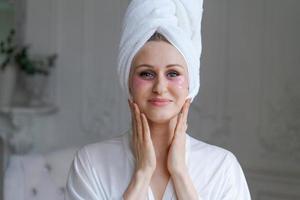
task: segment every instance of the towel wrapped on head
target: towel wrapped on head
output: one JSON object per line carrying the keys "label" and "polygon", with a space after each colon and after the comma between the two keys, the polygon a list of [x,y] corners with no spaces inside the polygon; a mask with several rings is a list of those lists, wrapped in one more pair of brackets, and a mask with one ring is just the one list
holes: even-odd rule
{"label": "towel wrapped on head", "polygon": [[189,81],[189,98],[193,99],[198,93],[200,85],[200,57],[202,48],[201,37],[201,24],[203,8],[203,0],[132,0],[128,7],[123,22],[122,33],[119,46],[118,65],[118,72],[122,86],[129,97],[130,97],[128,85],[128,80],[133,58],[137,53],[154,33],[157,32],[163,35],[184,57],[188,67]]}

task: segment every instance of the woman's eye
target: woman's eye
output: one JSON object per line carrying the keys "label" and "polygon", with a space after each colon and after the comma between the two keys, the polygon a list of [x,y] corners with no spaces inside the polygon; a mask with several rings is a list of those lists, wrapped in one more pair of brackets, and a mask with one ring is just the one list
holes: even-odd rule
{"label": "woman's eye", "polygon": [[180,75],[178,72],[174,71],[171,71],[167,73],[167,76],[170,77],[176,77]]}
{"label": "woman's eye", "polygon": [[139,75],[141,77],[145,78],[146,79],[150,79],[154,78],[155,74],[151,72],[147,71],[142,71],[144,72],[140,72]]}

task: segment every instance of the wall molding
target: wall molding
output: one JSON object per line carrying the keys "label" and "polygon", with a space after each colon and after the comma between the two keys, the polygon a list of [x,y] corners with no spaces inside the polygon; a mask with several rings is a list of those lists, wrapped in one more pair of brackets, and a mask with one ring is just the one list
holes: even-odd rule
{"label": "wall molding", "polygon": [[244,168],[245,174],[251,179],[267,182],[277,183],[286,184],[298,184],[300,187],[300,171],[296,171],[276,170],[272,169],[254,168],[246,168],[248,167]]}
{"label": "wall molding", "polygon": [[[274,10],[279,9],[279,2],[270,4],[271,0],[264,0],[263,3],[264,10],[262,39],[263,37],[262,50],[262,60],[261,64],[262,68],[261,72],[261,87],[260,100],[261,112],[258,119],[259,129],[259,141],[263,149],[269,154],[273,154],[274,156],[286,158],[286,154],[290,160],[298,162],[300,161],[300,104],[300,99],[299,86],[297,86],[297,77],[290,72],[288,74],[288,70],[295,70],[294,73],[298,72],[291,66],[285,64],[290,59],[287,55],[283,54],[284,49],[275,49],[277,50],[270,49],[271,45],[281,47],[291,46],[290,44],[294,43],[293,38],[289,36],[298,29],[296,19],[292,19],[288,13],[277,15],[274,14]],[[287,39],[278,40],[279,36]],[[285,30],[284,32],[280,33],[280,30]],[[296,1],[297,0],[293,0],[289,2]],[[290,23],[284,23],[288,21]],[[275,27],[275,22],[277,22]]]}
{"label": "wall molding", "polygon": [[285,193],[281,193],[272,191],[259,191],[257,194],[256,199],[259,200],[293,200],[300,199],[300,196],[298,195],[293,195]]}
{"label": "wall molding", "polygon": [[[123,14],[123,10],[127,7],[126,0],[125,2],[121,0],[116,2],[109,1],[105,3],[103,13],[99,13],[98,8],[101,2],[93,0],[89,0],[84,3],[83,7],[83,59],[81,93],[81,130],[87,134],[99,135],[104,138],[112,135],[119,134],[126,121],[123,117],[129,114],[123,102],[126,102],[126,98],[120,88],[117,76],[116,60],[117,56],[117,47],[121,26],[121,22]],[[106,18],[104,15],[108,16],[110,11],[114,11],[117,15],[113,18]]]}

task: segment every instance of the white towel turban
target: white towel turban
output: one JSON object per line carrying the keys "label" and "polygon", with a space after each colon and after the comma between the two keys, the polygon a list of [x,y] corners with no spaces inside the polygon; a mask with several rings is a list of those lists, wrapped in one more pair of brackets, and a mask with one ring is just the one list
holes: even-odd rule
{"label": "white towel turban", "polygon": [[136,54],[156,31],[165,36],[167,40],[175,46],[184,57],[188,67],[189,81],[189,98],[193,99],[198,93],[200,85],[200,57],[202,48],[201,37],[201,24],[203,8],[203,0],[132,0],[128,7],[123,21],[122,34],[119,46],[118,65],[118,72],[120,79],[121,85],[129,97],[130,97],[128,85],[128,80],[133,58]]}

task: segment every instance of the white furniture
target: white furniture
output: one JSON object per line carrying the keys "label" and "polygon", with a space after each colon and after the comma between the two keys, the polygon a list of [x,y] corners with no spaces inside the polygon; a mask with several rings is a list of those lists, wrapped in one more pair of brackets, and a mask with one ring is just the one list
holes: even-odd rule
{"label": "white furniture", "polygon": [[3,114],[4,113],[0,113],[0,154],[0,199],[2,200],[3,198],[3,179],[5,170],[7,165],[7,161],[9,156],[8,145],[7,141],[8,135],[11,135],[14,130],[13,123],[12,125],[11,121],[8,116]]}
{"label": "white furniture", "polygon": [[32,147],[33,143],[33,137],[31,129],[33,125],[33,119],[40,116],[53,114],[58,110],[56,106],[51,104],[44,104],[46,105],[34,106],[30,106],[14,105],[10,107],[1,107],[0,112],[9,116],[12,123],[15,129],[10,135],[7,139],[10,147],[11,151],[16,154],[24,154],[30,151]]}
{"label": "white furniture", "polygon": [[63,200],[64,198],[65,186],[69,169],[71,164],[77,148],[69,148],[45,154],[46,155],[36,154],[35,155],[31,154],[22,156],[18,155],[14,155],[10,157],[8,167],[5,174],[4,189],[4,200]]}

